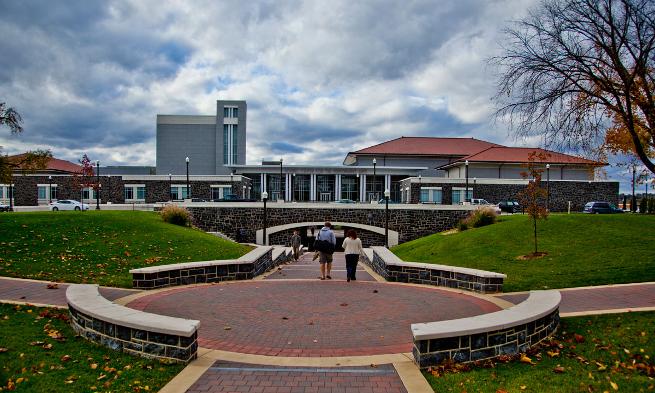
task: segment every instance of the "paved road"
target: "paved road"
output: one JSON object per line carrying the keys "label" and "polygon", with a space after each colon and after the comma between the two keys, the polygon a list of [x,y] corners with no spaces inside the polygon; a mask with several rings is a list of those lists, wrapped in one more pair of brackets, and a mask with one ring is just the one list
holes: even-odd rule
{"label": "paved road", "polygon": [[[21,302],[63,306],[67,306],[65,295],[68,284],[58,283],[56,289],[48,289],[47,287],[50,282],[45,281],[20,280],[4,278],[0,278],[0,300],[17,301]],[[134,294],[134,290],[115,288],[110,288],[100,287],[100,293],[107,299],[112,300],[129,295]]]}

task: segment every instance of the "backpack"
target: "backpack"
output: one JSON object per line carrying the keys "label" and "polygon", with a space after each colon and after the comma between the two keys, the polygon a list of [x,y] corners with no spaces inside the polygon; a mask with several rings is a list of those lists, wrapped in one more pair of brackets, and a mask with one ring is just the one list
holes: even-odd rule
{"label": "backpack", "polygon": [[313,246],[315,250],[329,254],[333,254],[335,250],[335,246],[328,240],[321,240],[320,237],[321,232],[320,231],[317,237],[314,242]]}

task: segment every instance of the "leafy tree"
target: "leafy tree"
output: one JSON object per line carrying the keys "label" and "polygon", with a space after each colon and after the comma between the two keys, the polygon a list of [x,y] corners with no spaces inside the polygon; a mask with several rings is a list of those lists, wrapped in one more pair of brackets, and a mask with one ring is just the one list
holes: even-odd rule
{"label": "leafy tree", "polygon": [[[35,150],[16,156],[9,157],[2,154],[2,150],[0,146],[0,182],[7,183],[12,183],[13,172],[20,171],[29,173],[37,170],[46,168],[49,160],[52,156],[50,152],[46,150]],[[23,132],[22,119],[19,113],[13,108],[7,106],[5,102],[0,102],[0,126],[8,126],[12,134],[17,134]]]}
{"label": "leafy tree", "polygon": [[528,184],[524,190],[519,193],[519,198],[525,209],[525,211],[533,221],[534,249],[534,256],[538,256],[537,229],[537,221],[548,217],[548,210],[545,205],[545,200],[547,196],[547,191],[541,185],[543,167],[548,158],[546,153],[534,151],[529,154],[528,161],[526,165],[526,170],[520,174],[523,178],[528,180]]}
{"label": "leafy tree", "polygon": [[648,211],[650,214],[654,214],[655,212],[655,198],[651,197],[649,198],[648,199]]}
{"label": "leafy tree", "polygon": [[640,213],[642,213],[643,214],[648,212],[648,202],[647,198],[643,197],[642,197],[640,201],[639,207]]}
{"label": "leafy tree", "polygon": [[79,172],[73,174],[72,185],[73,183],[73,188],[81,192],[82,188],[93,188],[97,193],[98,187],[95,175],[93,163],[85,153],[79,161],[81,167]]}
{"label": "leafy tree", "polygon": [[650,171],[655,172],[655,3],[651,0],[544,0],[527,17],[515,23],[505,31],[507,38],[501,55],[492,60],[500,69],[499,89],[496,99],[500,107],[497,115],[509,117],[512,126],[520,136],[541,135],[548,144],[564,144],[570,147],[596,149],[603,146],[612,152],[628,152],[637,156]]}

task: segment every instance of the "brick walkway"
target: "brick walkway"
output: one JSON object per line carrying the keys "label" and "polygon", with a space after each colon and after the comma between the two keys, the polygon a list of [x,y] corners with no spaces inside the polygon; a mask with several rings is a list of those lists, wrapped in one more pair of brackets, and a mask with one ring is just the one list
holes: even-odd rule
{"label": "brick walkway", "polygon": [[[140,298],[130,303],[129,307],[154,313],[200,320],[199,343],[202,347],[243,353],[274,356],[310,357],[371,355],[410,352],[412,344],[411,323],[426,322],[472,316],[499,310],[498,306],[480,298],[435,288],[373,282],[372,277],[363,271],[358,273],[358,280],[350,283],[339,279],[336,271],[332,280],[318,280],[317,264],[307,267],[312,255],[307,253],[299,263],[283,266],[281,272],[293,272],[294,278],[310,277],[291,281],[275,279],[282,274],[275,273],[266,280],[173,289]],[[335,264],[337,268],[344,263],[343,254],[335,254]]]}
{"label": "brick walkway", "polygon": [[347,367],[329,368],[264,366],[222,362],[218,361],[203,374],[187,391],[188,393],[241,392],[280,393],[396,393],[407,392],[400,378],[392,365],[381,365],[375,368],[371,367]]}
{"label": "brick walkway", "polygon": [[[283,265],[281,269],[266,277],[267,280],[280,279],[317,279],[320,275],[320,265],[318,260],[312,261],[314,252],[305,252],[298,261],[287,265]],[[334,253],[331,276],[334,280],[346,280],[345,254],[341,253]],[[357,269],[356,275],[357,281],[374,281],[374,278],[368,273],[364,269],[360,262]]]}
{"label": "brick walkway", "polygon": [[[651,307],[655,307],[655,283],[644,283],[642,284],[637,284],[610,286],[581,288],[561,290],[562,298],[562,302],[560,308],[560,313],[572,313],[607,310],[629,309]],[[500,298],[516,304],[524,300],[528,297],[527,293],[510,294],[499,295]]]}
{"label": "brick walkway", "polygon": [[[42,281],[20,280],[0,278],[0,300],[18,301],[22,302],[66,306],[65,294],[68,284],[57,283],[58,289],[48,289],[47,286],[50,282]],[[125,289],[100,287],[100,292],[104,297],[110,300],[114,300],[135,293],[135,291]]]}

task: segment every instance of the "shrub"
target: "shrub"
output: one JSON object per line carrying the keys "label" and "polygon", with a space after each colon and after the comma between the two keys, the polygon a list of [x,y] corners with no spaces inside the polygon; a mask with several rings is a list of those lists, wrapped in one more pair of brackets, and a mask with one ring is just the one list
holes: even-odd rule
{"label": "shrub", "polygon": [[655,212],[655,198],[649,198],[648,205],[648,211],[650,214],[654,214]]}
{"label": "shrub", "polygon": [[460,220],[458,224],[457,228],[460,232],[464,231],[468,229],[468,225],[465,219],[464,220]]}
{"label": "shrub", "polygon": [[466,223],[468,227],[476,228],[496,223],[496,212],[491,208],[485,207],[474,210],[467,218]]}
{"label": "shrub", "polygon": [[177,206],[173,205],[168,205],[162,209],[160,213],[163,221],[176,225],[185,226],[191,226],[191,215],[188,210],[182,207]]}
{"label": "shrub", "polygon": [[640,213],[647,213],[648,207],[648,203],[647,199],[642,197],[640,201],[639,207]]}

